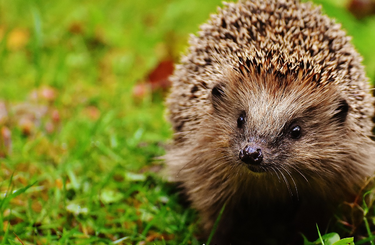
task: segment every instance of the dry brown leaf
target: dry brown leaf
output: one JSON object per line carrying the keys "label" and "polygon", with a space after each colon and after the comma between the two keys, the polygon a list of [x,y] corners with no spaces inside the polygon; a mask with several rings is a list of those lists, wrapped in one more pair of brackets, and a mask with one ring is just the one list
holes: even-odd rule
{"label": "dry brown leaf", "polygon": [[172,59],[167,59],[162,61],[156,66],[156,67],[148,76],[148,82],[150,83],[153,90],[160,89],[166,90],[166,89],[170,87],[170,85],[169,76],[173,74],[174,68],[174,63]]}
{"label": "dry brown leaf", "polygon": [[375,0],[353,0],[349,2],[348,9],[356,18],[361,19],[371,15],[374,15],[375,13]]}

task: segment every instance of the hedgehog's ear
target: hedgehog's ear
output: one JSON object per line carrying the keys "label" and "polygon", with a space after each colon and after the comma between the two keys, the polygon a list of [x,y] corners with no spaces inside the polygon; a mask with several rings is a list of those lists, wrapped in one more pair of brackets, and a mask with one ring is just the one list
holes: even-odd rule
{"label": "hedgehog's ear", "polygon": [[211,93],[212,103],[215,109],[216,109],[218,105],[222,100],[225,94],[224,89],[224,85],[221,83],[217,83],[219,84],[215,85],[211,91]]}
{"label": "hedgehog's ear", "polygon": [[345,122],[350,108],[346,100],[345,99],[341,99],[339,102],[337,109],[335,110],[333,118],[337,120],[338,122],[343,123]]}

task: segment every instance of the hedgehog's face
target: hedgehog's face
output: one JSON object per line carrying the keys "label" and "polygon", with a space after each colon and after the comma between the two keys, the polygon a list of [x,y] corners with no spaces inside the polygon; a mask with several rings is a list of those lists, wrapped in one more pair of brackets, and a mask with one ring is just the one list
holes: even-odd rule
{"label": "hedgehog's face", "polygon": [[236,147],[238,147],[238,157],[252,172],[266,172],[268,167],[271,169],[285,159],[285,152],[288,145],[297,144],[302,135],[302,128],[300,125],[306,126],[297,120],[290,122],[284,124],[282,128],[267,130],[268,132],[264,131],[259,133],[259,130],[255,128],[253,123],[247,123],[250,120],[249,109],[247,113],[244,109],[237,118],[237,130],[236,135],[242,140],[236,143]]}
{"label": "hedgehog's face", "polygon": [[317,172],[333,173],[336,167],[333,160],[341,156],[345,158],[346,150],[342,142],[345,133],[349,110],[349,105],[332,87],[329,91],[304,84],[299,85],[297,80],[294,84],[284,85],[272,85],[275,81],[265,79],[256,83],[242,79],[241,81],[217,84],[212,90],[212,96],[213,112],[217,127],[219,137],[218,140],[228,139],[228,153],[234,159],[233,163],[251,173],[270,173],[278,177],[279,172],[289,174],[296,172],[301,176],[309,176]]}

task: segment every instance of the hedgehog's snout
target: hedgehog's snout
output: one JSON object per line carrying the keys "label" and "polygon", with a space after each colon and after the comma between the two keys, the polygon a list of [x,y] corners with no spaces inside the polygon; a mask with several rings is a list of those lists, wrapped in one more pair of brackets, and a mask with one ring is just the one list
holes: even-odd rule
{"label": "hedgehog's snout", "polygon": [[247,164],[255,165],[259,165],[262,163],[263,159],[263,154],[261,149],[260,148],[249,145],[246,145],[239,153],[239,157],[241,161]]}

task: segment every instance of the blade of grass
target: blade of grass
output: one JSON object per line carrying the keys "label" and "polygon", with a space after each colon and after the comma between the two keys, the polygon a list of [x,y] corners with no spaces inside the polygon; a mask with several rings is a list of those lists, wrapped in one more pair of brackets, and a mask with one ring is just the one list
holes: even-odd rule
{"label": "blade of grass", "polygon": [[373,191],[367,191],[363,196],[363,207],[364,205],[363,212],[364,213],[363,216],[364,216],[363,219],[365,224],[366,230],[368,234],[369,238],[373,238],[370,240],[370,244],[373,245],[374,245],[374,240],[375,238],[372,233],[369,224],[367,217],[366,217],[369,211],[369,209],[366,202],[365,197]]}
{"label": "blade of grass", "polygon": [[15,173],[12,173],[10,178],[8,187],[4,197],[1,201],[0,204],[0,210],[3,211],[1,208],[2,208],[5,202],[9,195],[8,193],[12,192],[10,191],[12,183],[13,178],[13,174]]}
{"label": "blade of grass", "polygon": [[207,244],[208,245],[209,245],[213,237],[213,236],[215,233],[220,220],[221,220],[222,215],[225,209],[226,204],[224,204],[215,222],[212,230],[208,239]]}
{"label": "blade of grass", "polygon": [[4,236],[3,235],[3,240],[1,244],[4,245],[2,244],[6,244],[5,241],[9,240],[7,239],[9,232],[10,227],[10,223],[8,223]]}
{"label": "blade of grass", "polygon": [[318,224],[316,224],[317,230],[319,237],[320,240],[322,245],[325,245],[324,241],[322,237],[319,229]]}

